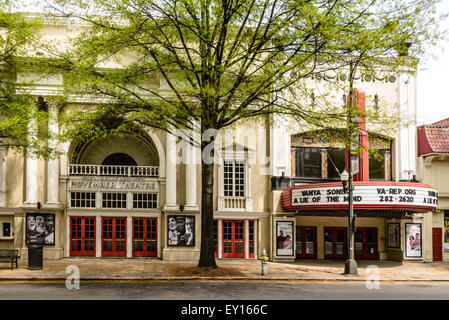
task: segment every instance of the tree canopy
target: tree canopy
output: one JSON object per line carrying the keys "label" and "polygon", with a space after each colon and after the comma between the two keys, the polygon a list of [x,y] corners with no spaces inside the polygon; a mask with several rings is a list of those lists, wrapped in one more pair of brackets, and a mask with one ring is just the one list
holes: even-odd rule
{"label": "tree canopy", "polygon": [[[0,138],[1,144],[25,151],[45,156],[49,156],[51,152],[46,142],[49,135],[46,129],[47,114],[44,102],[29,94],[26,86],[32,84],[31,78],[27,76],[32,71],[29,64],[30,52],[35,51],[35,46],[39,43],[41,22],[39,18],[17,12],[19,2],[13,1],[0,1],[0,66],[1,70],[0,85]],[[28,137],[33,131],[34,139]]]}

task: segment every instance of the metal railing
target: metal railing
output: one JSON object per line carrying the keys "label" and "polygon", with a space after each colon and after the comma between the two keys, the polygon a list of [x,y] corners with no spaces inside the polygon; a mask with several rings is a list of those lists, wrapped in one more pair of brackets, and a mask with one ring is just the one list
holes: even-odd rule
{"label": "metal railing", "polygon": [[78,164],[69,164],[69,175],[84,175],[107,176],[113,176],[152,177],[158,177],[159,173],[159,166],[122,166],[100,165]]}

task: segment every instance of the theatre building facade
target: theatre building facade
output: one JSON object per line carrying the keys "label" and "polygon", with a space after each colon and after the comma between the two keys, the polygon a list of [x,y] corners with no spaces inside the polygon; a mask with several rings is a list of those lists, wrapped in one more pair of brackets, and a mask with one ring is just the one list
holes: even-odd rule
{"label": "theatre building facade", "polygon": [[[26,157],[5,146],[1,148],[0,248],[18,248],[22,259],[27,259],[29,244],[44,244],[44,259],[59,259],[65,257],[152,257],[167,260],[195,260],[199,258],[201,235],[200,201],[201,197],[200,150],[182,142],[174,135],[152,130],[141,130],[101,137],[79,145],[71,143],[60,144],[60,158],[47,160]],[[258,124],[247,124],[243,131],[233,131],[235,138],[231,144],[222,143],[215,153],[214,218],[215,249],[217,258],[259,259],[264,248],[272,260],[292,261],[296,259],[345,259],[347,255],[348,220],[348,196],[343,189],[339,174],[346,168],[346,152],[341,142],[329,142],[320,130],[294,133],[274,123],[266,130]],[[400,142],[410,145],[411,153],[395,139],[361,130],[360,134],[375,152],[359,154],[360,173],[355,175],[354,205],[356,216],[355,247],[356,259],[400,260],[404,259],[433,260],[428,251],[430,233],[424,221],[437,206],[437,190],[429,185],[415,181],[414,138]],[[261,148],[268,155],[262,163],[256,154]],[[56,121],[50,120],[49,129],[60,130]],[[48,101],[47,106],[56,114],[59,108]]]}
{"label": "theatre building facade", "polygon": [[[81,143],[48,141],[60,151],[59,157],[47,160],[24,155],[4,145],[0,145],[0,249],[19,249],[21,259],[28,259],[29,244],[43,244],[43,259],[60,259],[66,257],[119,257],[136,258],[147,257],[168,260],[198,260],[201,241],[201,155],[199,150],[173,134],[146,128],[139,128],[132,132],[124,132],[94,139]],[[290,120],[274,117],[273,121],[247,121],[221,133],[215,150],[214,183],[214,234],[216,258],[259,259],[264,248],[271,259],[290,261],[297,259],[345,259],[347,254],[348,218],[347,198],[340,181],[340,174],[347,165],[345,147],[341,142],[331,141],[318,130],[307,130],[300,125],[291,126]],[[368,124],[359,128],[360,143],[377,151],[371,154],[366,151],[359,155],[359,174],[355,175],[356,259],[431,260],[431,236],[425,222],[437,205],[437,190],[430,185],[416,181],[416,126],[401,127],[396,136],[384,137]],[[375,108],[378,103],[391,105],[394,112],[405,112],[413,116],[416,112],[416,74],[412,72],[398,75],[386,74],[358,77],[354,85],[365,93],[366,107]],[[55,134],[63,129],[58,122],[58,113],[99,103],[80,98],[63,105],[52,103],[54,89],[64,84],[61,76],[50,78],[36,77],[28,91],[43,101],[51,116],[47,127]],[[48,34],[58,35],[69,26],[50,27]],[[155,79],[154,86],[165,93],[168,89],[163,81]],[[323,74],[307,80],[313,83],[323,81]],[[30,136],[35,129],[30,122]],[[338,81],[348,81],[340,75]]]}

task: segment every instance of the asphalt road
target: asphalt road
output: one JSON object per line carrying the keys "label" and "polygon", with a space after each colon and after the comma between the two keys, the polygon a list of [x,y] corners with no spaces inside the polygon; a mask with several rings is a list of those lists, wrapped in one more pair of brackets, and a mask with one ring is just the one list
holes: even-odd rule
{"label": "asphalt road", "polygon": [[449,282],[427,282],[387,283],[379,282],[379,289],[369,289],[364,282],[303,282],[293,281],[287,282],[265,281],[143,281],[122,282],[114,281],[81,282],[78,290],[67,290],[65,282],[26,282],[16,283],[0,282],[0,300],[33,300],[37,299],[54,300],[89,300],[93,299],[100,300],[192,300],[297,300],[356,300],[360,299],[367,300],[434,300],[449,299]]}

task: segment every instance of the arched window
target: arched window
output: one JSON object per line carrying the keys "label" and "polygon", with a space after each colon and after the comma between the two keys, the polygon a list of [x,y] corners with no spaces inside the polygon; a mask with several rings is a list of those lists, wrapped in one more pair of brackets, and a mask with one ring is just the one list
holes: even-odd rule
{"label": "arched window", "polygon": [[135,160],[130,156],[124,153],[115,153],[108,156],[103,160],[102,165],[106,165],[125,166],[137,166],[137,164]]}

